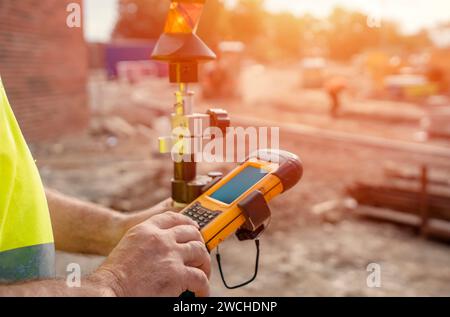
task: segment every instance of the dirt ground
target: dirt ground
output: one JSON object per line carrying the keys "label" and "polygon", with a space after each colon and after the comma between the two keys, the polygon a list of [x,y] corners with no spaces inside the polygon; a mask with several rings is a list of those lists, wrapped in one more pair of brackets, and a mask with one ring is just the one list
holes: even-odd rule
{"label": "dirt ground", "polygon": [[[218,296],[410,296],[450,295],[450,249],[448,244],[422,239],[410,228],[358,218],[352,210],[338,207],[319,215],[314,210],[318,203],[346,199],[345,188],[358,180],[374,181],[382,178],[382,165],[391,162],[417,167],[423,163],[449,165],[445,160],[432,157],[422,157],[346,144],[325,142],[312,139],[285,137],[281,128],[281,147],[301,156],[305,169],[305,176],[299,185],[272,203],[273,218],[269,228],[261,239],[261,257],[259,274],[255,282],[243,288],[231,291],[224,289],[213,258],[212,294]],[[123,211],[138,210],[149,206],[169,196],[171,167],[163,156],[156,154],[157,138],[165,127],[163,116],[170,110],[171,98],[170,87],[160,81],[130,87],[125,84],[101,83],[97,78],[91,85],[91,95],[94,101],[94,124],[89,133],[47,144],[36,144],[33,148],[45,185],[75,196]],[[259,103],[257,115],[282,122],[286,121],[351,132],[414,141],[414,135],[418,130],[417,123],[423,113],[416,105],[390,105],[379,101],[367,102],[367,107],[357,106],[366,103],[354,97],[347,104],[347,113],[354,113],[334,121],[327,117],[326,99],[319,91],[302,91],[296,88],[296,73],[283,70],[268,70],[252,67],[244,75],[245,93],[243,101],[229,101],[226,107],[232,115],[254,114],[254,104]],[[241,282],[254,274],[254,246],[252,242],[238,242],[234,237],[220,246],[225,274],[230,285]],[[63,276],[66,264],[72,262],[80,263],[86,275],[102,262],[102,257],[69,254],[58,252],[57,264],[59,275]],[[106,112],[111,119],[111,113],[127,120],[134,129],[128,133],[126,125],[117,133],[101,121]],[[371,262],[381,265],[381,288],[368,288],[366,281],[369,273],[366,269]],[[138,122],[144,117],[133,118],[125,109],[133,110],[133,106],[150,115],[147,122]],[[379,114],[380,118],[397,116],[398,125],[373,119],[373,113]],[[315,99],[318,106],[308,108],[308,103]],[[292,108],[298,98],[299,108]],[[397,109],[404,106],[404,116]],[[254,83],[245,78],[258,78]],[[232,166],[219,166],[224,170]],[[206,108],[206,103],[198,107]]]}

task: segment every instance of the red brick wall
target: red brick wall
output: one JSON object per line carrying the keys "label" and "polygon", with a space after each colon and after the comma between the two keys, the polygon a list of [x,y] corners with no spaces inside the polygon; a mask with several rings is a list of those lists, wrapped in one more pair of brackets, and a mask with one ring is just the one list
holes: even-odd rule
{"label": "red brick wall", "polygon": [[17,118],[26,137],[30,141],[41,141],[81,131],[88,125],[88,110],[86,90],[88,60],[86,45],[83,38],[83,32],[81,28],[69,28],[66,24],[67,13],[66,8],[68,3],[75,2],[81,3],[80,0],[0,0],[0,75]]}

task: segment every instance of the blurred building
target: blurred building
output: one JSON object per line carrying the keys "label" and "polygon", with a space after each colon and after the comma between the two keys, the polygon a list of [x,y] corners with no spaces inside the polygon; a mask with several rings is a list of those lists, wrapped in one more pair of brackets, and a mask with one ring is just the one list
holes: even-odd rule
{"label": "blurred building", "polygon": [[81,0],[0,0],[0,73],[12,106],[18,120],[26,137],[30,141],[40,141],[78,132],[83,130],[87,126],[89,117],[86,89],[88,62],[86,45],[84,41],[82,28],[68,28],[66,21],[69,14],[66,10],[68,3],[81,3]]}
{"label": "blurred building", "polygon": [[157,40],[127,39],[117,39],[107,43],[88,43],[89,59],[89,68],[93,70],[104,70],[109,79],[115,79],[123,77],[127,73],[137,72],[143,75],[163,77],[168,77],[168,67],[166,63],[151,60],[151,56]]}

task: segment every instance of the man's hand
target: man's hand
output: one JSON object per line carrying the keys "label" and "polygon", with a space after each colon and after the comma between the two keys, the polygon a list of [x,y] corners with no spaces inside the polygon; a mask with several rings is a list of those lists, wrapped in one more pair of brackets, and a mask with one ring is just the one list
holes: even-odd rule
{"label": "man's hand", "polygon": [[121,228],[123,232],[122,236],[119,237],[119,241],[125,233],[130,229],[137,225],[154,216],[168,211],[180,211],[173,207],[173,201],[169,198],[150,208],[145,210],[129,213],[123,213],[121,221]]}
{"label": "man's hand", "polygon": [[13,285],[0,285],[0,296],[162,296],[168,296],[177,297],[187,290],[193,291],[198,296],[209,296],[210,257],[207,251],[196,223],[184,216],[170,211],[153,217],[129,230],[104,263],[97,271],[83,280],[80,288],[69,288],[63,279],[38,281]]}
{"label": "man's hand", "polygon": [[105,287],[109,287],[116,296],[168,296],[177,297],[187,290],[194,292],[198,296],[209,296],[210,257],[196,223],[192,220],[182,215],[170,211],[153,217],[129,230],[101,267],[93,274],[92,279],[98,281]]}

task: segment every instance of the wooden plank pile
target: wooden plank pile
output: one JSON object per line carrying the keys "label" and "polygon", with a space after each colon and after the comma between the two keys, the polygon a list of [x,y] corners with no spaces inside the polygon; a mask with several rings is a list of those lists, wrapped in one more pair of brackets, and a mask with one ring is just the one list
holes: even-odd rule
{"label": "wooden plank pile", "polygon": [[381,184],[374,184],[363,182],[358,182],[347,188],[348,194],[356,200],[361,207],[356,209],[359,214],[389,221],[418,227],[423,235],[433,235],[444,238],[450,238],[450,180],[449,171],[435,170],[431,174],[427,166],[423,166],[419,169],[413,170],[391,165],[384,168],[385,177]]}

